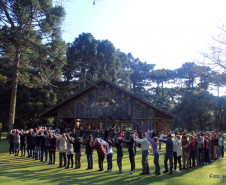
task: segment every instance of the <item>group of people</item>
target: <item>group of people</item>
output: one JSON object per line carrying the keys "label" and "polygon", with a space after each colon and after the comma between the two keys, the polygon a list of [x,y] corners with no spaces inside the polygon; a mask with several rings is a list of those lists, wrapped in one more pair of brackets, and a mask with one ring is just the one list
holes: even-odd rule
{"label": "group of people", "polygon": [[[207,164],[224,156],[224,136],[223,132],[216,131],[208,132],[199,132],[195,133],[193,130],[188,136],[186,129],[183,133],[179,133],[177,129],[174,131],[169,130],[168,134],[164,135],[162,131],[156,134],[155,130],[146,132],[142,131],[120,131],[116,132],[114,128],[110,130],[105,131],[101,138],[98,130],[92,133],[89,127],[86,128],[85,134],[75,129],[71,132],[69,128],[62,132],[58,129],[53,131],[44,127],[39,127],[39,128],[27,130],[26,131],[15,129],[9,132],[10,154],[17,156],[21,150],[21,156],[25,156],[26,150],[27,152],[28,158],[33,158],[42,162],[51,164],[55,164],[56,158],[56,151],[59,150],[59,168],[71,168],[75,167],[75,169],[81,168],[81,163],[82,145],[85,145],[85,152],[88,165],[87,170],[93,169],[93,154],[95,149],[97,151],[99,167],[99,171],[104,171],[103,163],[106,156],[107,160],[107,170],[104,172],[111,172],[113,167],[112,163],[113,153],[113,147],[115,147],[117,151],[117,161],[118,169],[117,173],[123,173],[122,167],[123,151],[124,146],[128,147],[128,151],[131,168],[129,175],[133,174],[135,171],[135,159],[137,146],[141,148],[142,156],[142,171],[141,175],[145,175],[150,174],[148,158],[150,145],[151,146],[154,159],[155,171],[153,172],[157,175],[160,175],[159,155],[159,150],[161,150],[161,143],[166,143],[166,151],[164,159],[164,164],[165,170],[162,172],[171,174],[177,170],[177,163],[179,167],[178,174],[184,169]],[[170,165],[168,169],[168,161]],[[183,168],[182,167],[182,160],[183,162]]]}

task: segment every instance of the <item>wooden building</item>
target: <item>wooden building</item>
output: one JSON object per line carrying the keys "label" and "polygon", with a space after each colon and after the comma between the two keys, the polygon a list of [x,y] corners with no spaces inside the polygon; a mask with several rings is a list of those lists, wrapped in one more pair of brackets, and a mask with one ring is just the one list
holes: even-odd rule
{"label": "wooden building", "polygon": [[56,121],[56,127],[78,127],[82,125],[84,127],[88,125],[91,126],[91,129],[99,128],[99,129],[116,127],[121,128],[129,128],[139,130],[150,130],[154,129],[159,133],[162,129],[166,135],[167,131],[168,133],[169,123],[175,116],[171,113],[134,94],[127,90],[105,79],[103,79],[75,94],[45,111],[41,116],[46,117],[54,117]]}

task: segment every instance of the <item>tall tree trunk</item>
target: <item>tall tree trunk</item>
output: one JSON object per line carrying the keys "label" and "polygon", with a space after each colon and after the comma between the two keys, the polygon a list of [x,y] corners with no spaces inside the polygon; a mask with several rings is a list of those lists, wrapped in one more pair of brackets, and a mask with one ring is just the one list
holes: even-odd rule
{"label": "tall tree trunk", "polygon": [[18,44],[16,50],[16,57],[15,57],[13,73],[12,84],[11,94],[10,103],[9,122],[9,130],[13,129],[14,127],[15,119],[16,103],[17,94],[18,80],[19,67],[21,51],[21,47],[20,44]]}

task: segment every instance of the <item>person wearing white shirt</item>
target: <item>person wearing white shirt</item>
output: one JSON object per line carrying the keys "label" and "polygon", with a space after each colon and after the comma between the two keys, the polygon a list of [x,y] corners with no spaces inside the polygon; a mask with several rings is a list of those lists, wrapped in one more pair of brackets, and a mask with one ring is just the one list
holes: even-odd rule
{"label": "person wearing white shirt", "polygon": [[144,175],[150,174],[148,161],[149,147],[149,142],[147,138],[147,134],[146,133],[142,133],[142,139],[140,139],[136,136],[133,137],[135,138],[133,138],[136,143],[140,143],[141,144],[142,158],[142,167],[143,165],[142,173],[139,174]]}

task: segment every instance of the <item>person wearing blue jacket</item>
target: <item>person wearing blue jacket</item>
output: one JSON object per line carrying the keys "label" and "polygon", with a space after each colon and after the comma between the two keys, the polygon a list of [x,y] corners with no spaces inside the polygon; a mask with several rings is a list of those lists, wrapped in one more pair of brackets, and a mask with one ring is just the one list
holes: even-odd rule
{"label": "person wearing blue jacket", "polygon": [[[167,137],[167,140],[160,139],[159,141],[165,143],[166,143],[166,151],[164,161],[165,171],[162,172],[165,173],[169,172],[170,175],[171,173],[172,175],[173,163],[173,142],[171,138],[171,134],[170,133]],[[170,171],[169,171],[168,166],[168,159],[170,163]]]}

